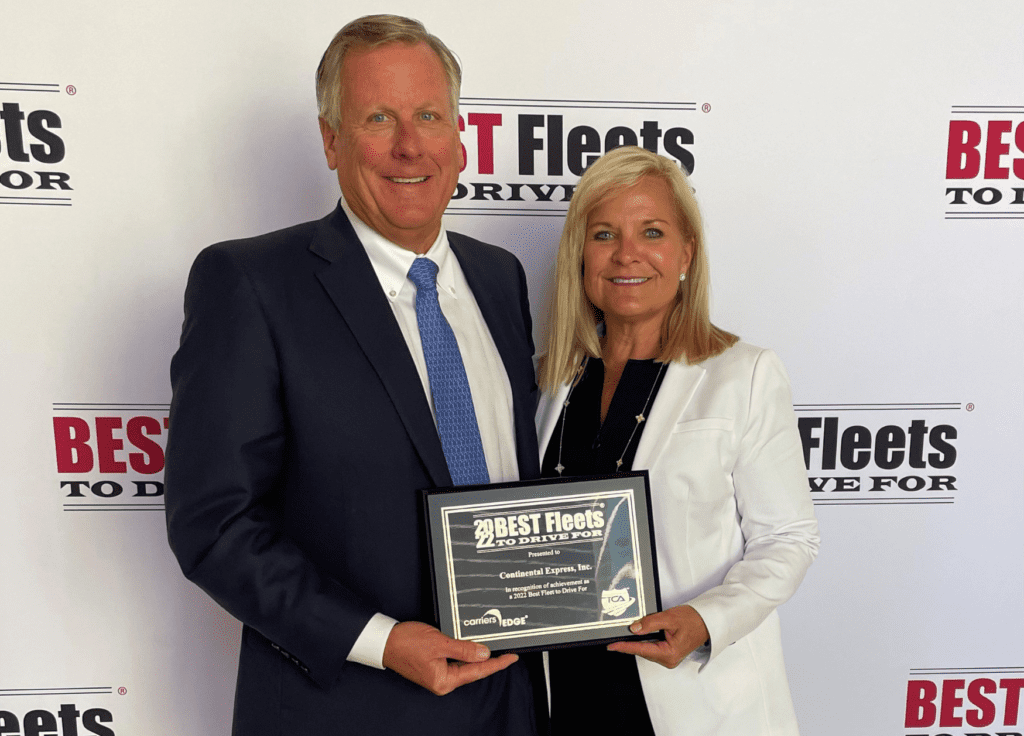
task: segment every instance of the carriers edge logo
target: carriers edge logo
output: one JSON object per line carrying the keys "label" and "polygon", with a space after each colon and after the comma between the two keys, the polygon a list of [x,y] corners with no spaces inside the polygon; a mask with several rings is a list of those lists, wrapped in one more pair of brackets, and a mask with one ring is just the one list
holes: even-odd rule
{"label": "carriers edge logo", "polygon": [[[695,165],[693,124],[682,125],[680,119],[699,120],[695,102],[607,101],[464,97],[460,99],[459,125],[466,164],[446,213],[454,215],[495,216],[564,217],[576,184],[585,169],[606,151],[626,145],[638,145],[671,158],[692,174]],[[701,108],[705,114],[711,110],[707,103]]]}
{"label": "carriers edge logo", "polygon": [[946,155],[946,203],[945,220],[1003,220],[1024,219],[1024,155],[1024,105],[953,105],[949,124]]}
{"label": "carriers edge logo", "polygon": [[503,628],[511,626],[518,626],[525,625],[529,616],[527,613],[520,617],[508,618],[503,618],[499,609],[493,608],[488,610],[480,617],[473,619],[467,619],[462,622],[463,626],[490,625],[497,624]]}
{"label": "carriers edge logo", "polygon": [[[65,170],[66,145],[60,132],[63,127],[61,116],[53,109],[67,96],[73,96],[78,92],[73,85],[62,86],[52,83],[0,82],[0,199],[1,205],[44,206],[72,207],[72,187],[70,174]],[[40,99],[36,95],[55,95],[59,97],[50,99],[55,105]],[[27,102],[23,99],[30,95],[32,99]],[[39,101],[47,107],[39,107]]]}

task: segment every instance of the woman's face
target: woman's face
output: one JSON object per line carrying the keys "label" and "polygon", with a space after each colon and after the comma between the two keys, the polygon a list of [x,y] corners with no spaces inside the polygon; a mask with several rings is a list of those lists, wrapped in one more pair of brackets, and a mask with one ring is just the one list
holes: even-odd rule
{"label": "woman's face", "polygon": [[672,306],[679,287],[680,275],[688,269],[693,249],[691,241],[685,238],[677,218],[672,192],[668,184],[660,178],[647,176],[629,188],[601,202],[588,214],[583,256],[583,282],[586,295],[595,306],[604,312],[606,327],[612,329],[628,324],[645,329],[658,329]]}

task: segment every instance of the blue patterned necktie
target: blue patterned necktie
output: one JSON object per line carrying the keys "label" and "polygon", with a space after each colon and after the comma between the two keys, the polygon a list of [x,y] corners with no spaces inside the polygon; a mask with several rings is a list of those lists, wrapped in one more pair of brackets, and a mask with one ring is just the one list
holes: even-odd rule
{"label": "blue patterned necktie", "polygon": [[467,376],[455,336],[439,305],[436,283],[438,266],[427,257],[415,258],[408,275],[417,288],[415,305],[418,325],[433,401],[439,436],[454,485],[481,484],[490,482]]}

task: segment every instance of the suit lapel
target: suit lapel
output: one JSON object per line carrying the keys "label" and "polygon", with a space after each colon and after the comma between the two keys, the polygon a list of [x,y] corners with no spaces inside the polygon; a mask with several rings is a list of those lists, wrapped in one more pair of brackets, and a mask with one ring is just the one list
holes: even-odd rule
{"label": "suit lapel", "polygon": [[325,220],[309,249],[328,262],[316,275],[349,328],[360,348],[374,368],[398,413],[435,486],[448,486],[452,483],[432,414],[423,392],[421,381],[401,332],[367,255],[340,207]]}
{"label": "suit lapel", "polygon": [[689,365],[678,362],[668,364],[663,382],[647,418],[647,425],[644,429],[633,463],[633,469],[651,468],[656,463],[666,446],[677,422],[692,398],[706,371],[699,365]]}

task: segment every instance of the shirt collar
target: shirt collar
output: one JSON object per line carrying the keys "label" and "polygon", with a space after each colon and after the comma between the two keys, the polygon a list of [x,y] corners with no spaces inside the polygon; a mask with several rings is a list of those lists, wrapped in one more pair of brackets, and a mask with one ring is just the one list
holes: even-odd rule
{"label": "shirt collar", "polygon": [[[408,272],[417,254],[390,241],[358,218],[343,199],[339,202],[363,246],[387,298],[393,302],[409,283]],[[443,223],[436,239],[424,256],[431,259],[438,267],[437,283],[440,289],[452,296],[456,295],[454,273],[450,246]]]}

